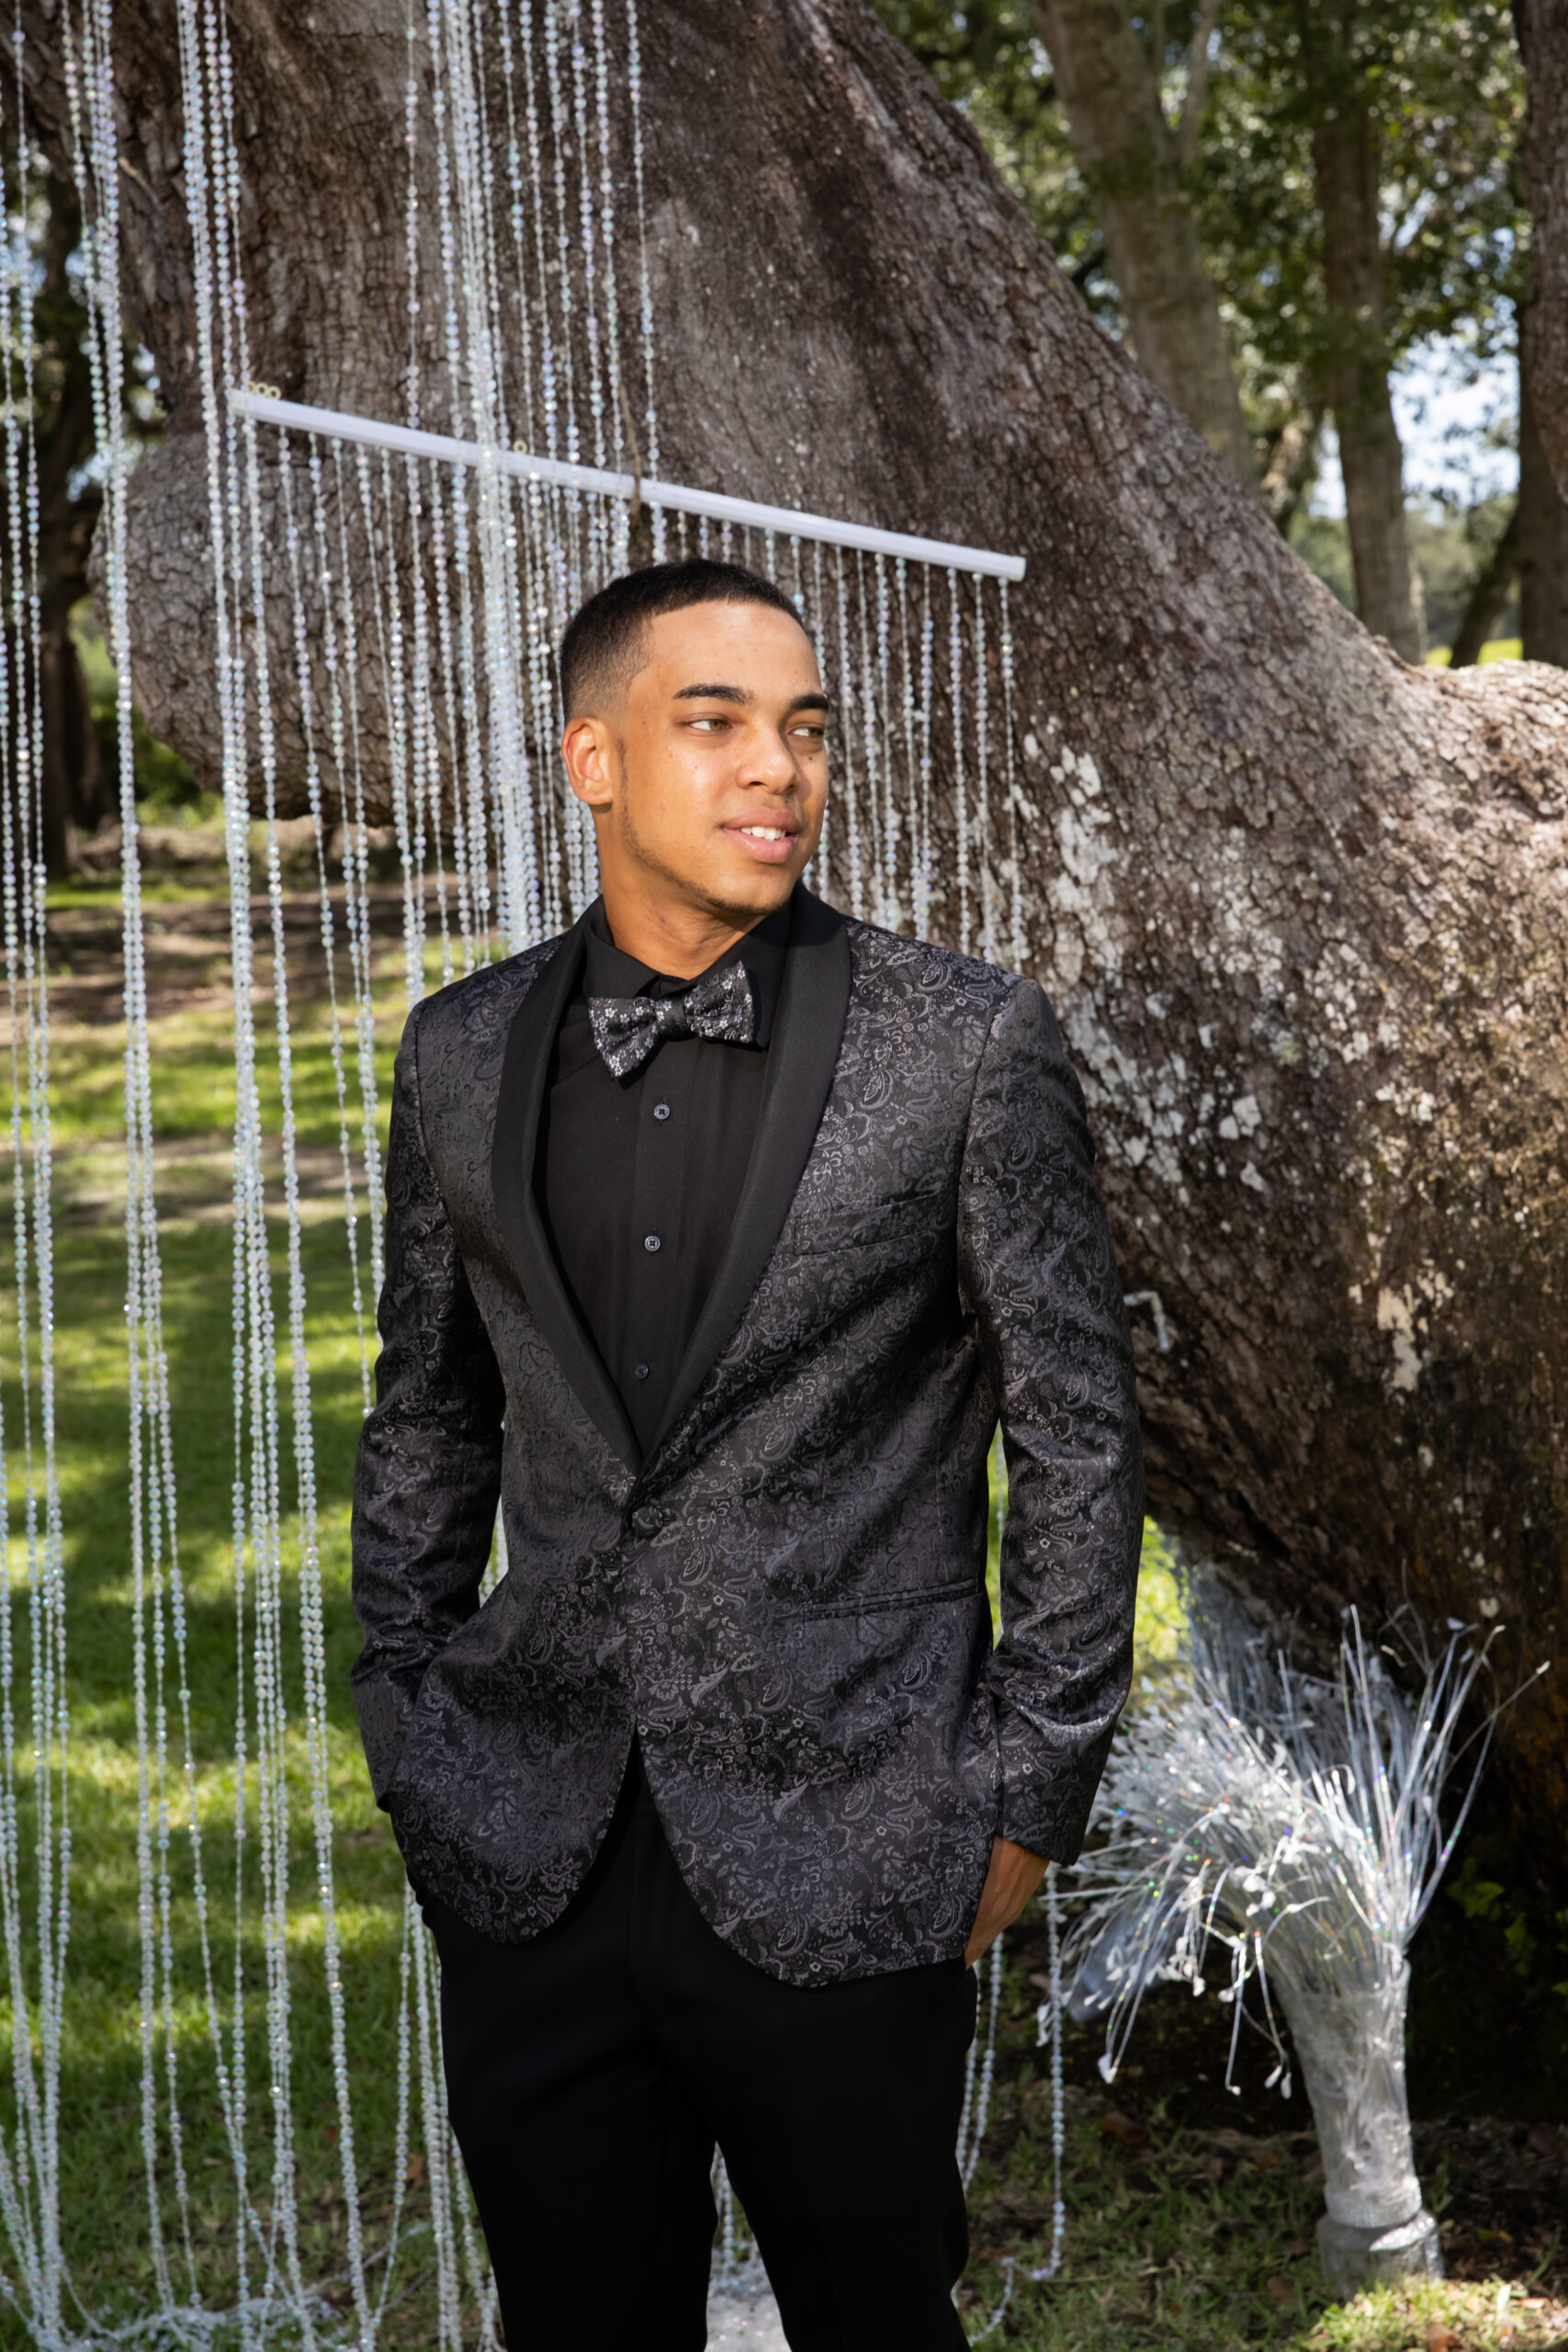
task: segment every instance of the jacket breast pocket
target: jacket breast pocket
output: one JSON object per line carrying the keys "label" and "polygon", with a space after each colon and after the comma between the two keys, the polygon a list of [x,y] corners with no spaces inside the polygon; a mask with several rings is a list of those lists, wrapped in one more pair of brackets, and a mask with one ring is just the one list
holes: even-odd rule
{"label": "jacket breast pocket", "polygon": [[831,1199],[800,1206],[794,1240],[803,1255],[853,1259],[856,1255],[924,1257],[953,1236],[956,1210],[949,1190],[944,1187],[909,1190],[863,1201]]}
{"label": "jacket breast pocket", "polygon": [[795,1621],[812,1621],[880,1614],[899,1610],[910,1610],[984,1597],[985,1584],[972,1576],[942,1584],[886,1590],[874,1589],[855,1594],[788,1605],[780,1609],[780,1615]]}

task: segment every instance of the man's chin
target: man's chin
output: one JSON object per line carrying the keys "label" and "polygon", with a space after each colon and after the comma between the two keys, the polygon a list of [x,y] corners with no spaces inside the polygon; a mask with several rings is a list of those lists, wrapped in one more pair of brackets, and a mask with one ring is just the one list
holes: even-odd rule
{"label": "man's chin", "polygon": [[803,861],[793,859],[786,865],[766,865],[748,860],[745,869],[738,872],[728,859],[725,871],[709,878],[710,902],[733,921],[750,924],[764,919],[789,899],[797,880]]}

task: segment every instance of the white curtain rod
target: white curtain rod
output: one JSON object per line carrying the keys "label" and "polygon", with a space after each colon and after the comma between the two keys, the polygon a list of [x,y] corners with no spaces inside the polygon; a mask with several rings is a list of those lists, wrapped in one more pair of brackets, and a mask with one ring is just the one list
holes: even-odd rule
{"label": "white curtain rod", "polygon": [[493,447],[287,401],[256,390],[231,390],[229,403],[234,413],[277,426],[448,463],[476,467],[487,463],[508,474],[630,501],[638,495],[649,505],[981,575],[1018,582],[1025,575],[1024,559],[826,518],[697,490]]}

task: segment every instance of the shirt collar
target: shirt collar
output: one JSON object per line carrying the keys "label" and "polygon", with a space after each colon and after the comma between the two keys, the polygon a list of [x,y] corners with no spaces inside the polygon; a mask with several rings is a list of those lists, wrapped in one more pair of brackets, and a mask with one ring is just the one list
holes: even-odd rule
{"label": "shirt collar", "polygon": [[[663,975],[613,945],[602,897],[590,909],[585,921],[586,961],[583,986],[585,995],[594,997],[666,996],[682,994],[708,972],[684,978]],[[791,901],[786,900],[706,969],[717,973],[737,961],[744,962],[750,981],[756,1012],[755,1046],[767,1046],[783,979],[791,925]]]}

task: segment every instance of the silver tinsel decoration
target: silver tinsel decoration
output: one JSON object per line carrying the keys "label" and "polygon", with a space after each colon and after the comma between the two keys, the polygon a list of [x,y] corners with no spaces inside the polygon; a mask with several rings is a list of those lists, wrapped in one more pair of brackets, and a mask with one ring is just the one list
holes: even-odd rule
{"label": "silver tinsel decoration", "polygon": [[[1225,1976],[1217,1997],[1231,2007],[1230,2088],[1247,1996],[1276,2054],[1269,2083],[1290,2097],[1292,2062],[1280,2022],[1286,2022],[1318,2127],[1328,2213],[1318,2233],[1325,2270],[1337,2287],[1395,2270],[1438,2268],[1435,2225],[1424,2211],[1413,2157],[1404,2071],[1407,1952],[1471,1807],[1498,1708],[1491,1706],[1466,1737],[1493,1637],[1452,1623],[1440,1655],[1433,1656],[1411,1611],[1401,1611],[1382,1645],[1368,1641],[1357,1612],[1348,1611],[1336,1677],[1300,1673],[1269,1638],[1251,1630],[1214,1580],[1197,1577],[1189,1584],[1189,1627],[1182,1657],[1144,1688],[1121,1731],[1098,1800],[1094,1825],[1108,1835],[1073,1873],[1085,1905],[1069,1935],[1070,2008],[1079,2017],[1109,2012],[1101,2075],[1115,2079],[1146,1987],[1174,1979],[1201,1994],[1217,1967]],[[1461,1756],[1468,1757],[1465,1786],[1445,1833],[1438,1800]],[[1390,1675],[1390,1659],[1416,1687],[1408,1697]]]}

